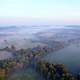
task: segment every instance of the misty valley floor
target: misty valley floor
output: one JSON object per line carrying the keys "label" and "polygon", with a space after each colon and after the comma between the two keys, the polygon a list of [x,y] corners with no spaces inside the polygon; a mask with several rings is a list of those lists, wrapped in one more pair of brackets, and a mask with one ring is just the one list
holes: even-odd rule
{"label": "misty valley floor", "polygon": [[[75,27],[71,27],[73,26],[69,27],[57,27],[59,28],[52,27],[48,28],[44,27],[35,27],[21,28],[17,28],[11,29],[11,28],[7,30],[6,28],[6,31],[7,35],[5,35],[5,31],[3,28],[1,33],[0,48],[0,68],[1,74],[0,72],[0,77],[5,76],[5,71],[9,72],[8,73],[8,80],[41,80],[45,80],[45,78],[40,74],[42,73],[37,72],[36,69],[37,63],[40,61],[47,62],[51,64],[64,64],[67,69],[68,69],[71,74],[77,74],[77,73],[80,69],[80,63],[79,65],[80,57],[79,59],[80,55],[80,29]],[[5,70],[4,68],[6,68],[6,70]],[[4,80],[6,79],[1,79]],[[32,33],[31,31],[32,29]],[[15,33],[16,31],[16,35]]]}

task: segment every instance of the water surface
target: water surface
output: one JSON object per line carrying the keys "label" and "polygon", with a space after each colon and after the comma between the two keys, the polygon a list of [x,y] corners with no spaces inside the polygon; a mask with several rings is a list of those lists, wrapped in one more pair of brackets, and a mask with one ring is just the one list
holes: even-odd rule
{"label": "water surface", "polygon": [[80,70],[80,44],[73,44],[69,46],[64,48],[64,49],[58,51],[53,53],[49,54],[42,59],[46,60],[51,63],[58,63],[56,64],[60,63],[65,65],[71,72],[75,72],[79,70]]}

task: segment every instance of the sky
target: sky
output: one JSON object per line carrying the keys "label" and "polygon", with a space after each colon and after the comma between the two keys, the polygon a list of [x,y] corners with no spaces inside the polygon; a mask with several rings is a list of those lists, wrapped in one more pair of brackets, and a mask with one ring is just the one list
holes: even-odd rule
{"label": "sky", "polygon": [[33,23],[37,24],[39,23],[48,24],[46,23],[53,24],[80,24],[80,0],[0,0],[0,23],[1,25],[8,24],[28,24],[32,23],[33,25]]}

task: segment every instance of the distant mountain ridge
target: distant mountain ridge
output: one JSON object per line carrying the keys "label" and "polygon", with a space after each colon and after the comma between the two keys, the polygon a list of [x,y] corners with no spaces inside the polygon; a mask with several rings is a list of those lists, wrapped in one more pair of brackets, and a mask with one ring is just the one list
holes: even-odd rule
{"label": "distant mountain ridge", "polygon": [[0,32],[14,32],[19,30],[19,28],[15,26],[9,26],[7,27],[0,27]]}
{"label": "distant mountain ridge", "polygon": [[12,29],[16,29],[18,27],[14,26],[2,27],[0,25],[0,30],[3,30],[8,29],[6,30]]}
{"label": "distant mountain ridge", "polygon": [[64,27],[76,27],[80,28],[80,25],[67,25]]}

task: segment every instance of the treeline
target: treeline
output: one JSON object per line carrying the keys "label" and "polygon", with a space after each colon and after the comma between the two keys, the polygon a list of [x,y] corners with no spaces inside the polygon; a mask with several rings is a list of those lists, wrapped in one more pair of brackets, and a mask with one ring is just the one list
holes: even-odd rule
{"label": "treeline", "polygon": [[75,75],[71,74],[65,67],[64,64],[51,64],[45,61],[39,61],[37,64],[37,68],[36,69],[39,74],[46,80],[80,80],[80,73],[79,73]]}
{"label": "treeline", "polygon": [[[12,59],[1,60],[0,63],[0,80],[7,80],[5,79],[9,78],[9,76],[13,73],[14,73],[15,70],[23,68],[26,66],[27,66],[32,63],[33,63],[34,66],[36,62],[37,64],[37,61],[39,61],[41,57],[45,56],[46,55],[51,53],[52,52],[58,51],[59,50],[65,47],[64,46],[63,44],[59,44],[59,45],[52,47],[54,46],[47,46],[49,45],[45,46],[38,46],[31,49],[32,48],[24,49],[16,50],[15,46],[12,45],[11,48],[6,47],[5,49],[10,52],[12,51],[12,52],[14,56],[14,58]],[[54,45],[53,43],[52,45]]]}
{"label": "treeline", "polygon": [[[13,73],[14,73],[14,71],[18,69],[23,68],[33,62],[33,64],[40,60],[40,56],[41,57],[47,54],[57,50],[63,48],[63,46],[58,46],[58,49],[57,47],[53,48],[47,46],[43,46],[42,48],[42,46],[38,46],[34,48],[30,49],[32,48],[25,49],[21,49],[17,51],[16,51],[14,46],[12,46],[10,50],[7,46],[6,50],[9,51],[7,50],[12,51],[13,51],[13,55],[15,55],[14,58],[10,59],[11,58],[4,60],[0,60],[0,80],[6,80],[8,77],[9,76]],[[34,63],[33,61],[34,59]]]}

